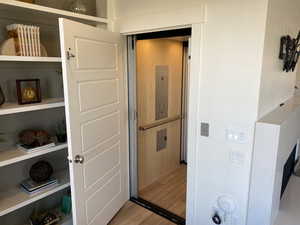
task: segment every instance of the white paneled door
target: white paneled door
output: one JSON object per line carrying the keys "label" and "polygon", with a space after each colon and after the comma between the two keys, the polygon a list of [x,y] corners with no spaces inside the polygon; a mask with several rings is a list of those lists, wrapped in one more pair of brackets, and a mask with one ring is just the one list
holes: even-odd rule
{"label": "white paneled door", "polygon": [[127,115],[125,101],[125,87],[121,56],[121,35],[101,29],[64,19],[60,19],[59,23],[60,27],[61,45],[66,112],[68,136],[71,184],[73,208],[73,219],[75,225],[106,225],[128,199],[128,179],[127,134]]}

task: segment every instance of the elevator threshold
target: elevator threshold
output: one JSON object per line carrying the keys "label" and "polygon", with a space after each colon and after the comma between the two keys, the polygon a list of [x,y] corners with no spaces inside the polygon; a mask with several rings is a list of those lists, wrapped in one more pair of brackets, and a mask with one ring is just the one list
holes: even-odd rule
{"label": "elevator threshold", "polygon": [[130,200],[135,203],[153,212],[154,213],[159,215],[163,217],[176,224],[181,225],[185,225],[185,219],[169,211],[154,204],[139,197],[137,198],[131,197]]}

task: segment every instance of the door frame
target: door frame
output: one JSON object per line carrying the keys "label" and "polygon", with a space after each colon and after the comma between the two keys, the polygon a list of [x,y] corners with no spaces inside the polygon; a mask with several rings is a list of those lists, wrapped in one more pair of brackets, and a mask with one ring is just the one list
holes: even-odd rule
{"label": "door frame", "polygon": [[[200,124],[199,111],[200,113],[200,90],[201,84],[202,64],[202,60],[204,24],[202,23],[196,23],[194,24],[190,24],[168,27],[158,27],[157,29],[145,30],[142,29],[134,32],[125,33],[121,33],[122,35],[129,36],[144,33],[164,31],[177,29],[188,28],[192,29],[190,53],[191,54],[189,79],[187,83],[188,88],[187,93],[189,100],[187,106],[187,122],[188,126],[187,131],[187,147],[188,151],[187,164],[187,191],[186,214],[186,224],[196,224],[196,206],[197,202],[193,200],[197,198],[198,171],[199,166],[197,160],[199,152],[198,149],[199,144]],[[124,53],[125,60],[124,63],[126,67],[125,74],[128,82],[130,79],[130,72],[128,69],[128,43],[126,43],[126,53]],[[127,84],[127,93],[129,93],[129,88]],[[129,144],[129,155],[131,151]]]}
{"label": "door frame", "polygon": [[188,102],[188,95],[187,91],[189,90],[189,86],[188,85],[190,69],[189,70],[190,64],[190,59],[191,38],[187,41],[188,45],[187,49],[184,45],[183,50],[183,63],[182,90],[182,99],[181,112],[183,116],[182,115],[181,130],[181,163],[187,164],[187,132],[187,121],[188,115],[187,117],[188,109],[187,110]]}

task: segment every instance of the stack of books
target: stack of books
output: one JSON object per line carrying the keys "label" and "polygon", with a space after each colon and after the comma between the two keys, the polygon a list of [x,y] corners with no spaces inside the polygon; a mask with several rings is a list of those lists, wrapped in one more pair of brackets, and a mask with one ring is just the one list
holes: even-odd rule
{"label": "stack of books", "polygon": [[17,56],[33,56],[37,57],[41,56],[41,52],[40,33],[40,28],[36,26],[32,26],[20,24],[12,24],[7,26],[7,29],[9,38],[13,38],[15,43],[15,47]]}
{"label": "stack of books", "polygon": [[56,146],[55,142],[51,142],[51,143],[41,146],[39,146],[35,147],[22,144],[17,145],[18,149],[23,151],[27,153],[32,153],[38,151],[49,149]]}
{"label": "stack of books", "polygon": [[58,180],[55,178],[50,178],[50,179],[44,182],[36,182],[31,179],[28,179],[22,182],[21,185],[22,188],[26,193],[31,194],[36,194],[46,189],[57,185],[58,184]]}

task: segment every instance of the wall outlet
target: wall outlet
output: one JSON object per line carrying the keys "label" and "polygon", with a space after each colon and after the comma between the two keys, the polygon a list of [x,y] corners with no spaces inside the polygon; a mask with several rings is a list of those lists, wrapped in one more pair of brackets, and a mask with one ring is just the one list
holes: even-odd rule
{"label": "wall outlet", "polygon": [[243,166],[245,161],[245,153],[240,151],[232,150],[231,150],[229,154],[229,158],[231,163],[238,166]]}

